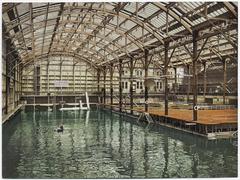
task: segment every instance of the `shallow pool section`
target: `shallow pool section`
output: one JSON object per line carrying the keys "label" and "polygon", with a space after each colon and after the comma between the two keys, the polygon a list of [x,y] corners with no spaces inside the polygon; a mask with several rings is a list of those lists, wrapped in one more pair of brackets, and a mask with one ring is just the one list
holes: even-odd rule
{"label": "shallow pool section", "polygon": [[[3,139],[2,143],[3,175],[4,178],[153,178],[204,177],[237,177],[237,148],[235,140],[219,140],[209,141],[204,138],[163,127],[138,123],[133,119],[103,110],[90,110],[92,111],[58,112],[36,111],[28,111],[19,113],[15,118],[3,125]],[[63,133],[58,133],[53,130],[63,123],[65,129]]]}

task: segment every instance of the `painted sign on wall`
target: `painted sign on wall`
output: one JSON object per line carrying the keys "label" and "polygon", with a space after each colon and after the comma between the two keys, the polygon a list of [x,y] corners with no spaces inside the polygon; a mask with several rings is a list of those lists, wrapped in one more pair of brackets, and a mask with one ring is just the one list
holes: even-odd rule
{"label": "painted sign on wall", "polygon": [[54,86],[57,87],[68,87],[69,85],[68,81],[58,80],[59,81],[54,81]]}

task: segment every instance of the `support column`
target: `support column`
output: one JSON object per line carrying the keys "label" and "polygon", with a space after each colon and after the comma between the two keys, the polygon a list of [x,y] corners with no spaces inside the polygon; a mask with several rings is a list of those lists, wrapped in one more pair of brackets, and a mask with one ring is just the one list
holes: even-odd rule
{"label": "support column", "polygon": [[198,36],[198,31],[194,31],[193,34],[193,57],[192,55],[193,59],[193,121],[197,121],[197,107],[196,109],[197,103],[197,72],[196,68],[197,62],[197,39],[196,39]]}
{"label": "support column", "polygon": [[[60,65],[60,81],[62,81],[62,62],[63,64],[62,59],[59,60],[61,60]],[[61,95],[63,94],[62,91],[62,84],[61,87]],[[62,100],[60,101],[63,101],[63,96],[62,96]]]}
{"label": "support column", "polygon": [[130,68],[129,66],[130,70],[130,104],[131,114],[133,114],[133,68],[134,70],[133,63],[133,59],[131,56],[130,63]]}
{"label": "support column", "polygon": [[[13,71],[13,108],[17,107],[16,106],[16,93],[17,95],[16,88],[16,68],[14,68]],[[13,67],[12,68],[16,66],[16,60],[14,60],[13,65]]]}
{"label": "support column", "polygon": [[174,77],[175,83],[174,81],[175,85],[174,88],[175,98],[177,99],[176,95],[177,97],[177,69],[178,68],[174,67]]}
{"label": "support column", "polygon": [[97,70],[97,89],[98,99],[99,103],[102,103],[102,96],[100,90],[100,76],[101,72],[99,68]]}
{"label": "support column", "polygon": [[165,115],[168,115],[168,81],[167,77],[168,65],[168,60],[169,62],[168,57],[168,52],[169,44],[170,43],[166,42],[164,44],[164,59],[165,57],[164,64],[164,68],[165,84]]}
{"label": "support column", "polygon": [[22,64],[20,64],[20,69],[19,67],[20,71],[20,94],[22,97],[23,93],[22,89],[23,79],[23,71]]}
{"label": "support column", "polygon": [[100,69],[97,69],[97,91],[99,95],[100,93]]}
{"label": "support column", "polygon": [[75,65],[77,64],[73,64],[73,86],[74,96],[75,94]]}
{"label": "support column", "polygon": [[148,57],[149,51],[146,49],[145,48],[144,55],[144,63],[145,77],[144,85],[145,87],[145,112],[149,111],[148,110],[148,88],[146,83],[148,78]]}
{"label": "support column", "polygon": [[113,74],[114,70],[113,69],[113,63],[111,63],[110,72],[110,99],[111,109],[113,109],[112,105],[113,107]]}
{"label": "support column", "polygon": [[122,112],[122,61],[120,58],[119,63],[119,111]]}
{"label": "support column", "polygon": [[[10,77],[9,70],[9,58],[7,54],[6,61],[6,90],[5,105],[5,114],[8,114],[8,102],[10,87],[10,79],[9,75]],[[8,45],[7,48],[9,47]],[[8,53],[8,48],[7,51]]]}
{"label": "support column", "polygon": [[104,83],[103,88],[103,102],[105,106],[106,103],[106,76],[107,72],[106,71],[106,67],[104,67],[103,70],[103,79]]}
{"label": "support column", "polygon": [[207,76],[206,72],[207,74],[206,66],[206,62],[203,63],[204,68],[204,72],[203,83],[203,94],[204,101],[205,103],[206,94],[206,90],[207,80]]}
{"label": "support column", "polygon": [[226,90],[227,76],[227,63],[225,58],[223,61],[223,103],[225,106],[226,102]]}
{"label": "support column", "polygon": [[87,92],[87,80],[88,70],[86,66],[85,75],[85,92]]}
{"label": "support column", "polygon": [[49,61],[47,64],[47,91],[49,95]]}
{"label": "support column", "polygon": [[187,67],[188,79],[187,95],[187,101],[189,104],[190,99],[189,95],[190,96],[191,83],[190,70],[190,66],[188,63]]}

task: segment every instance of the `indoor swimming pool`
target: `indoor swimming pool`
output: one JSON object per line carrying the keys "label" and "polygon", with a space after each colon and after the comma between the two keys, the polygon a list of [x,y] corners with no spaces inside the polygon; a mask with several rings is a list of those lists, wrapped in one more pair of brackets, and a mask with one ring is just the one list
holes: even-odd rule
{"label": "indoor swimming pool", "polygon": [[[134,119],[104,110],[76,111],[55,111],[51,112],[42,110],[30,111],[25,110],[21,112],[10,121],[3,125],[2,149],[3,153],[2,158],[3,178],[178,178],[183,177],[187,178],[196,177],[237,177],[237,149],[236,142],[231,139],[214,140],[210,141],[205,138],[189,134],[172,129],[138,122]],[[62,123],[64,127],[64,131],[59,133],[55,131]]]}

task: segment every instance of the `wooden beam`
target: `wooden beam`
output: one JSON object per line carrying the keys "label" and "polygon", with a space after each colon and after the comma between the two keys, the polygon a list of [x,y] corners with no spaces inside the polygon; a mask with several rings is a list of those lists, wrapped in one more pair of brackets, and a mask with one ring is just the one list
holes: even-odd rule
{"label": "wooden beam", "polygon": [[146,81],[148,77],[148,59],[149,51],[146,49],[145,48],[144,55],[144,64],[145,78],[144,83],[145,89],[144,93],[145,91],[145,112],[148,112],[148,87]]}
{"label": "wooden beam", "polygon": [[103,102],[105,108],[106,100],[106,75],[107,73],[105,65],[103,68],[103,79],[104,83],[103,92]]}
{"label": "wooden beam", "polygon": [[187,100],[188,104],[190,102],[190,98],[189,95],[190,97],[191,83],[190,70],[190,66],[188,63],[187,67],[188,79],[187,93]]}
{"label": "wooden beam", "polygon": [[204,68],[204,72],[203,83],[203,87],[204,85],[203,89],[204,87],[203,91],[204,103],[205,101],[206,96],[207,84],[207,71],[206,62],[203,63]]}
{"label": "wooden beam", "polygon": [[198,53],[196,59],[198,60],[199,57],[201,53],[207,42],[209,38],[210,37],[207,37],[204,42],[202,46],[201,47],[201,48]]}
{"label": "wooden beam", "polygon": [[111,63],[110,68],[110,100],[111,108],[112,110],[113,100],[113,76],[114,70],[113,63]]}
{"label": "wooden beam", "polygon": [[130,72],[130,104],[131,114],[133,114],[133,69],[134,71],[133,57],[131,57],[130,60],[130,68],[129,66]]}
{"label": "wooden beam", "polygon": [[53,33],[51,39],[51,41],[49,46],[48,55],[50,53],[54,38],[56,34],[59,24],[60,18],[63,12],[64,6],[65,3],[61,3],[60,9],[58,13],[57,20],[56,18],[56,23],[54,27]]}
{"label": "wooden beam", "polygon": [[159,8],[166,12],[172,17],[175,19],[185,27],[187,31],[188,30],[191,34],[192,33],[191,24],[192,24],[189,20],[188,23],[186,19],[184,19],[180,18],[175,12],[170,9],[167,8],[160,3],[156,2],[153,2],[154,5]]}
{"label": "wooden beam", "polygon": [[235,6],[230,3],[232,2],[226,2],[228,1],[224,2],[223,2],[225,6],[228,10],[233,16],[233,17],[238,18],[238,15],[236,9],[238,8],[233,7]]}
{"label": "wooden beam", "polygon": [[165,93],[164,91],[165,95],[165,115],[168,115],[168,81],[167,77],[168,67],[169,60],[168,57],[169,43],[167,42],[165,42],[164,47],[164,67],[165,83]]}
{"label": "wooden beam", "polygon": [[193,34],[193,56],[192,54],[193,59],[192,64],[193,62],[193,121],[197,121],[197,89],[198,91],[197,86],[197,68],[196,70],[197,62],[197,42],[196,38],[198,37],[198,31],[194,31]]}
{"label": "wooden beam", "polygon": [[122,59],[119,59],[119,111],[122,112]]}
{"label": "wooden beam", "polygon": [[226,102],[226,90],[227,76],[227,62],[225,58],[223,61],[223,103],[225,106]]}

